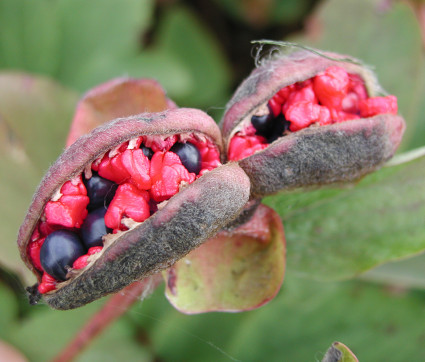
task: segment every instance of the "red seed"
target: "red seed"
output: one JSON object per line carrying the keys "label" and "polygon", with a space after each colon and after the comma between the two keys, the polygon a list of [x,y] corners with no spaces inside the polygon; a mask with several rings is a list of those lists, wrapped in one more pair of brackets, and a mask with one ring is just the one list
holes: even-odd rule
{"label": "red seed", "polygon": [[62,196],[56,201],[49,201],[45,207],[46,222],[51,225],[59,225],[71,228],[80,227],[84,219],[87,215],[87,211],[86,208],[89,202],[86,189],[81,177],[80,175],[79,178],[64,183],[60,190]]}
{"label": "red seed", "polygon": [[40,222],[38,227],[41,234],[41,235],[46,236],[50,234],[52,232],[58,230],[62,228],[60,225],[54,225],[50,224],[45,221],[44,222]]}
{"label": "red seed", "polygon": [[76,259],[73,264],[72,268],[75,269],[81,269],[87,266],[88,264],[88,260],[89,255],[85,254]]}
{"label": "red seed", "polygon": [[276,118],[280,113],[281,111],[281,105],[278,101],[273,98],[269,100],[268,104],[271,110],[271,111]]}
{"label": "red seed", "polygon": [[317,104],[318,102],[311,83],[306,86],[297,90],[292,91],[288,96],[286,103],[282,106],[282,113],[286,115],[286,112],[289,108],[297,103],[302,102],[307,102]]}
{"label": "red seed", "polygon": [[357,95],[359,99],[364,99],[368,98],[368,93],[363,80],[358,74],[353,74],[349,73],[349,85],[348,92],[353,92]]}
{"label": "red seed", "polygon": [[81,256],[74,261],[72,268],[77,270],[86,267],[88,264],[88,260],[89,256],[93,255],[100,252],[103,248],[102,246],[95,246],[97,247],[93,247],[89,248],[88,253],[84,255]]}
{"label": "red seed", "polygon": [[149,203],[149,193],[143,190],[139,190],[133,185],[129,183],[124,183],[118,187],[115,195],[105,215],[105,225],[109,228],[119,230],[126,228],[121,225],[121,219],[125,216],[130,218],[137,222],[141,222],[145,220],[150,216]]}
{"label": "red seed", "polygon": [[317,120],[320,126],[324,126],[332,123],[331,113],[328,108],[323,106],[319,106],[320,108],[319,117]]}
{"label": "red seed", "polygon": [[41,247],[44,243],[45,237],[41,238],[38,238],[34,240],[31,241],[28,246],[28,253],[31,260],[33,264],[38,270],[42,271],[43,269],[40,262],[40,251]]}
{"label": "red seed", "polygon": [[88,255],[93,255],[102,251],[103,249],[103,247],[101,246],[94,246],[96,247],[92,247],[88,249]]}
{"label": "red seed", "polygon": [[279,90],[278,93],[281,99],[283,100],[281,104],[283,104],[287,99],[290,93],[292,93],[295,89],[296,91],[296,85],[294,84],[285,87]]}
{"label": "red seed", "polygon": [[328,68],[327,68],[325,72],[314,77],[313,83],[314,91],[320,103],[325,106],[332,108],[340,109],[342,100],[348,92],[349,82],[349,77],[347,73],[344,69],[340,67],[333,66]]}
{"label": "red seed", "polygon": [[45,272],[44,271],[42,278],[42,280],[38,287],[38,291],[42,294],[46,293],[55,289],[56,289],[56,280],[51,276]]}
{"label": "red seed", "polygon": [[397,102],[397,98],[392,95],[385,97],[376,97],[370,98],[360,101],[359,105],[360,111],[360,115],[363,117],[371,117],[380,114],[397,114],[398,110]]}
{"label": "red seed", "polygon": [[268,146],[264,137],[256,135],[252,136],[234,136],[231,140],[229,147],[228,157],[230,161],[231,160],[236,161],[251,155],[257,151],[265,148]]}
{"label": "red seed", "polygon": [[286,119],[291,122],[290,126],[290,130],[293,132],[298,131],[306,127],[319,120],[322,110],[322,106],[308,102],[299,102],[290,107],[285,114]]}
{"label": "red seed", "polygon": [[120,155],[122,165],[130,175],[130,182],[140,189],[143,190],[148,190],[151,188],[150,167],[150,162],[141,149],[137,149],[135,150],[127,150]]}
{"label": "red seed", "polygon": [[343,112],[355,114],[359,113],[359,96],[354,92],[350,92],[342,99],[341,104],[341,108]]}
{"label": "red seed", "polygon": [[79,228],[83,222],[88,213],[86,208],[89,202],[89,198],[86,196],[67,196],[63,195],[58,201],[49,201],[46,206],[45,210],[46,220],[49,224],[61,225],[68,228]]}
{"label": "red seed", "polygon": [[125,182],[130,178],[130,174],[123,165],[121,161],[121,154],[118,154],[111,158],[106,154],[98,166],[97,170],[92,166],[94,170],[98,171],[98,174],[102,177],[118,184]]}
{"label": "red seed", "polygon": [[186,168],[182,164],[180,158],[174,152],[156,152],[152,158],[150,172],[151,173],[152,187],[150,191],[150,194],[154,201],[160,202],[168,199],[179,191],[180,184],[183,182],[191,183],[195,180],[196,176],[194,173],[189,173]]}

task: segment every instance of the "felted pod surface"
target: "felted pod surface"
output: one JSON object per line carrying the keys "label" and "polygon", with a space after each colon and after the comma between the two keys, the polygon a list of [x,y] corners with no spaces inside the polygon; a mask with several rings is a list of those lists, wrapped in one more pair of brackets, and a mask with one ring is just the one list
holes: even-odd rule
{"label": "felted pod surface", "polygon": [[56,309],[69,309],[76,308],[95,300],[107,294],[118,291],[132,282],[164,269],[172,265],[192,250],[214,235],[224,225],[238,214],[248,200],[249,194],[249,181],[244,173],[237,165],[233,164],[220,167],[208,173],[171,198],[165,207],[140,224],[117,238],[88,269],[69,281],[63,282],[64,286],[56,291],[44,295],[44,300],[52,307]]}
{"label": "felted pod surface", "polygon": [[[240,165],[251,179],[251,190],[254,197],[261,197],[284,190],[353,181],[378,168],[394,154],[401,141],[405,126],[403,118],[394,114],[385,113],[371,117],[351,120],[320,126],[314,124],[299,131],[290,133],[280,137],[265,148],[239,161]],[[271,98],[284,87],[308,80],[331,67],[339,67],[351,74],[359,75],[363,81],[369,97],[375,97],[380,93],[381,89],[374,75],[367,67],[347,61],[348,56],[331,53],[323,53],[330,58],[342,60],[334,60],[306,51],[298,51],[286,56],[279,56],[266,61],[252,72],[250,76],[241,84],[229,102],[220,125],[222,130],[226,155],[232,137],[243,128],[251,117],[264,107]]]}
{"label": "felted pod surface", "polygon": [[[52,307],[58,309],[69,309],[81,306],[109,293],[116,292],[132,282],[163,269],[169,266],[205,241],[238,215],[249,199],[250,189],[249,179],[237,164],[233,163],[205,173],[191,184],[182,186],[179,192],[163,203],[155,213],[142,222],[130,221],[128,230],[106,235],[103,250],[82,270],[69,270],[66,281],[58,282],[56,289],[43,294],[44,300]],[[95,160],[124,142],[145,135],[170,135],[195,133],[209,139],[221,150],[221,137],[220,132],[214,121],[202,111],[187,109],[174,109],[159,113],[144,114],[116,120],[97,128],[87,135],[81,137],[67,149],[51,167],[38,187],[18,235],[18,244],[22,258],[41,282],[41,272],[33,264],[27,250],[30,239],[42,216],[46,205],[55,195],[64,183],[85,172]],[[33,286],[30,297],[35,301],[40,297]]]}

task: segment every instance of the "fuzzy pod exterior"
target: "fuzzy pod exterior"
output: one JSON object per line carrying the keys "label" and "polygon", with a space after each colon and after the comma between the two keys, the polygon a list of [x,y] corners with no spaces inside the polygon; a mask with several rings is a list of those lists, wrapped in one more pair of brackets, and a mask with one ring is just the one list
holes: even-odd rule
{"label": "fuzzy pod exterior", "polygon": [[[251,189],[253,197],[262,197],[279,191],[354,181],[375,170],[393,156],[401,141],[406,126],[402,117],[394,114],[382,114],[376,116],[342,122],[324,126],[312,126],[279,138],[264,149],[238,161],[251,180]],[[259,108],[264,106],[279,90],[289,85],[308,80],[332,66],[344,68],[348,73],[359,75],[363,80],[370,97],[377,96],[382,91],[373,72],[366,67],[359,64],[356,59],[350,58],[353,62],[347,61],[348,56],[325,52],[326,57],[304,50],[285,56],[274,57],[253,70],[251,74],[239,87],[228,104],[221,125],[225,150],[227,150],[231,139],[240,129],[243,121],[253,116]]]}
{"label": "fuzzy pod exterior", "polygon": [[[172,197],[160,210],[143,222],[133,224],[128,231],[107,236],[104,249],[96,260],[80,271],[71,271],[71,278],[58,285],[57,289],[43,295],[44,300],[52,307],[58,309],[69,309],[81,306],[110,293],[116,292],[132,282],[168,267],[213,235],[226,224],[237,216],[249,199],[250,181],[237,164],[230,164],[210,171]],[[18,233],[18,244],[22,259],[41,281],[41,275],[31,262],[27,253],[27,247],[30,238],[43,212],[45,205],[65,182],[82,173],[98,158],[108,151],[128,140],[144,135],[170,135],[196,132],[204,135],[213,141],[221,152],[221,137],[219,129],[211,118],[201,111],[189,109],[174,109],[159,113],[148,113],[116,120],[97,128],[87,135],[81,137],[64,152],[49,170],[39,185],[24,221]],[[40,297],[33,286],[30,290],[30,300],[36,301]]]}

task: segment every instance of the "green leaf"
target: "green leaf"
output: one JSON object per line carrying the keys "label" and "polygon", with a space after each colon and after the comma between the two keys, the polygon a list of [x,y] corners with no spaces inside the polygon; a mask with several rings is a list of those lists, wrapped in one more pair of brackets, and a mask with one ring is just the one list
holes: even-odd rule
{"label": "green leaf", "polygon": [[360,361],[392,361],[423,360],[425,356],[423,345],[424,292],[394,292],[387,288],[382,288],[362,282],[323,283],[297,278],[288,271],[283,289],[274,300],[259,309],[242,313],[208,313],[194,316],[183,315],[168,306],[159,289],[152,297],[137,305],[128,314],[151,343],[155,355],[164,360],[181,361],[319,361],[324,357],[327,347],[335,340],[344,341],[356,354]]}
{"label": "green leaf", "polygon": [[308,34],[293,39],[299,42],[308,44],[318,48],[347,54],[360,58],[367,64],[373,66],[381,83],[388,92],[397,96],[401,114],[405,117],[408,125],[402,146],[404,149],[418,147],[425,144],[424,136],[425,130],[425,57],[419,27],[412,9],[406,2],[392,2],[388,10],[382,9],[382,0],[327,0],[321,5],[311,18]]}
{"label": "green leaf", "polygon": [[114,77],[125,75],[127,71],[123,66],[125,60],[136,55],[139,49],[139,37],[149,26],[154,3],[150,0],[146,1],[130,0],[117,1],[113,0],[94,0],[90,1],[80,0],[58,0],[57,5],[59,12],[62,32],[61,62],[57,77],[65,84],[81,90],[87,89]]}
{"label": "green leaf", "polygon": [[416,288],[425,289],[425,254],[420,254],[412,257],[387,263],[379,266],[361,275],[362,279],[405,288]]}
{"label": "green leaf", "polygon": [[216,3],[220,5],[222,9],[237,19],[256,27],[262,27],[269,26],[273,24],[293,24],[302,19],[306,14],[310,5],[310,1],[306,0],[284,0],[286,1],[272,0],[267,1],[261,0],[246,1],[230,0],[215,0]]}
{"label": "green leaf", "polygon": [[57,57],[61,47],[59,27],[60,27],[56,1],[36,0],[2,0],[0,3],[0,67],[12,69],[25,69],[26,71],[52,75],[58,68],[60,57]]}
{"label": "green leaf", "polygon": [[47,79],[18,73],[0,73],[0,173],[2,177],[0,181],[0,198],[4,207],[0,209],[1,230],[0,235],[0,243],[2,250],[0,257],[1,264],[16,272],[28,276],[28,272],[19,257],[16,242],[17,231],[23,219],[36,187],[51,162],[61,153],[77,99],[76,94]]}
{"label": "green leaf", "polygon": [[270,208],[260,205],[249,222],[229,232],[223,232],[211,239],[179,261],[164,273],[166,281],[166,296],[173,306],[182,312],[192,314],[213,311],[242,311],[257,308],[274,298],[282,283],[285,264],[285,242],[282,225],[279,216]]}
{"label": "green leaf", "polygon": [[17,301],[12,291],[4,285],[5,284],[0,283],[0,338],[5,338],[7,335],[10,327],[15,321],[18,316],[18,310]]}
{"label": "green leaf", "polygon": [[0,4],[0,68],[19,69],[52,76],[63,84],[81,91],[89,89],[112,78],[123,76],[156,78],[180,103],[192,106],[224,106],[228,92],[230,77],[228,66],[221,49],[214,38],[189,10],[178,6],[171,7],[161,17],[152,44],[144,48],[141,42],[142,35],[146,33],[152,22],[154,0],[91,0],[6,0]]}
{"label": "green leaf", "polygon": [[213,99],[222,99],[222,93],[227,92],[229,84],[230,76],[228,68],[219,45],[196,18],[188,11],[183,8],[176,7],[168,11],[163,20],[162,25],[158,31],[158,38],[157,47],[167,52],[170,57],[181,64],[187,69],[187,73],[192,86],[188,92],[177,95],[176,99],[178,102],[183,100],[192,105],[208,104]]}
{"label": "green leaf", "polygon": [[87,89],[110,78],[125,75],[124,61],[130,57],[134,57],[139,51],[139,37],[150,24],[154,1],[124,0],[120,1],[110,0],[5,0],[0,3],[0,68],[19,69],[53,76],[62,83],[80,90]]}
{"label": "green leaf", "polygon": [[327,280],[350,278],[377,265],[385,262],[417,253],[425,249],[425,183],[425,156],[413,161],[397,166],[385,168],[367,177],[354,187],[337,190],[320,190],[289,195],[283,194],[268,198],[265,202],[276,209],[281,216],[284,224],[288,251],[288,270],[306,277]]}
{"label": "green leaf", "polygon": [[[35,361],[45,361],[50,360],[56,355],[70,342],[72,338],[77,332],[101,306],[102,302],[96,302],[77,310],[67,311],[59,311],[51,310],[44,306],[35,307],[41,310],[28,319],[20,323],[9,329],[7,340],[28,356]],[[151,361],[150,353],[136,342],[133,338],[133,332],[122,318],[108,328],[91,344],[82,353],[77,359],[79,361],[116,361],[122,359],[126,360]]]}

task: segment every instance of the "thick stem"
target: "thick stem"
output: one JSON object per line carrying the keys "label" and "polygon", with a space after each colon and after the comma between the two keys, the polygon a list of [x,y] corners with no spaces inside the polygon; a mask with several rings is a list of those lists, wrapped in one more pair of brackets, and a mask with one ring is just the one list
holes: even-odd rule
{"label": "thick stem", "polygon": [[144,298],[153,292],[163,279],[161,273],[157,273],[140,281],[134,282],[110,298],[100,310],[94,314],[91,318],[77,333],[73,339],[53,360],[55,362],[64,362],[71,361],[87,347],[91,341],[95,338],[105,329],[128,310],[135,302]]}

